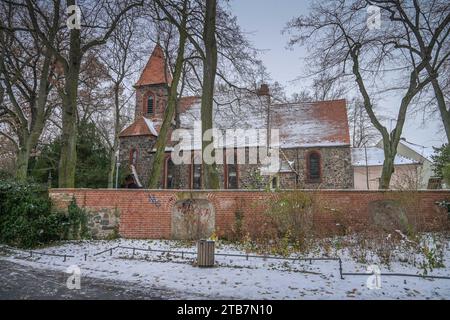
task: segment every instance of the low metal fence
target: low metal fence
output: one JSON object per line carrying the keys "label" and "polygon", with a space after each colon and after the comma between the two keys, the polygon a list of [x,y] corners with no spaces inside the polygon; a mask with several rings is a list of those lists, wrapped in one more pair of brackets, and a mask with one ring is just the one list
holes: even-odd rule
{"label": "low metal fence", "polygon": [[2,248],[10,252],[28,253],[30,258],[31,257],[34,255],[51,256],[64,258],[63,259],[63,261],[66,262],[67,260],[67,258],[72,258],[76,257],[74,255],[64,254],[50,253],[42,252],[31,250],[20,250],[7,246],[3,246]]}
{"label": "low metal fence", "polygon": [[[271,259],[275,260],[296,261],[308,261],[311,263],[314,261],[336,261],[338,265],[340,277],[343,281],[345,276],[369,276],[375,273],[351,272],[344,272],[342,259],[339,257],[322,257],[318,258],[312,257],[283,257],[267,255],[242,254],[228,253],[219,253],[215,253],[216,256],[239,257],[248,260],[251,258],[267,260]],[[167,253],[180,255],[183,260],[185,255],[197,255],[197,252],[193,251],[156,249],[146,248],[142,248],[127,246],[122,246],[118,245],[92,254],[92,256],[97,256],[108,253],[111,257],[115,249],[131,250],[133,257],[137,251]],[[69,258],[74,258],[74,255],[41,252],[30,250],[19,250],[11,247],[3,246],[4,249],[15,252],[26,253],[28,252],[30,256],[37,255],[61,257],[64,262]],[[403,273],[379,273],[380,276],[387,276],[408,277],[450,280],[450,276],[423,275]],[[88,254],[84,253],[84,260],[87,261]]]}

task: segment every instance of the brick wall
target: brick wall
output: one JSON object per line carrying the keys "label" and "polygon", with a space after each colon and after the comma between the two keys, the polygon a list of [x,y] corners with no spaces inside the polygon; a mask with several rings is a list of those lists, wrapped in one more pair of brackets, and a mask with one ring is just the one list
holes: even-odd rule
{"label": "brick wall", "polygon": [[[235,215],[237,211],[241,211],[247,219],[257,219],[262,216],[259,205],[271,197],[276,197],[277,193],[244,190],[236,191],[213,191],[124,189],[120,190],[108,189],[52,189],[49,194],[58,208],[65,208],[74,195],[79,206],[87,208],[91,212],[110,210],[117,211],[120,215],[119,233],[126,238],[172,238],[171,222],[172,210],[176,202],[191,199],[205,199],[211,202],[215,215],[215,231],[220,235],[226,235],[235,222]],[[344,224],[356,231],[366,227],[370,224],[369,211],[369,204],[374,201],[383,200],[396,200],[404,206],[409,220],[424,231],[436,229],[447,223],[447,211],[439,207],[434,203],[450,198],[450,191],[417,191],[413,192],[385,191],[324,190],[302,190],[312,195],[318,205],[314,213],[313,220],[314,228],[331,234]]]}

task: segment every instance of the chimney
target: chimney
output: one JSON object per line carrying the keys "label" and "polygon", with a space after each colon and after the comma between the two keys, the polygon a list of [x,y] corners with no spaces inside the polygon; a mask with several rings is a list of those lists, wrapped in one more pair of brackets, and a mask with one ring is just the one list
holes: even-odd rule
{"label": "chimney", "polygon": [[259,96],[269,96],[269,88],[267,84],[263,83],[257,91],[256,94]]}
{"label": "chimney", "polygon": [[257,96],[262,98],[264,99],[265,97],[266,111],[266,128],[267,132],[266,141],[266,145],[269,146],[270,144],[271,137],[270,133],[271,125],[271,114],[270,110],[271,100],[268,84],[262,83],[260,87],[256,92]]}

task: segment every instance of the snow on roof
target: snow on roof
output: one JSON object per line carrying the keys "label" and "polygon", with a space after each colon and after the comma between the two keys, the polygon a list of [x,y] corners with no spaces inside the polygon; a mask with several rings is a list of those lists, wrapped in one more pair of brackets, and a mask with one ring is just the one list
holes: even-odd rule
{"label": "snow on roof", "polygon": [[402,144],[408,148],[416,152],[417,154],[430,161],[432,161],[431,156],[434,152],[433,148],[429,147],[422,147],[418,145],[405,141],[400,141],[401,145]]}
{"label": "snow on roof", "polygon": [[147,118],[142,116],[137,120],[129,126],[122,131],[119,135],[119,137],[136,136],[150,136],[148,135],[158,136],[158,131],[155,126],[158,123],[155,123],[151,120]]}
{"label": "snow on roof", "polygon": [[[384,161],[384,153],[383,149],[376,147],[366,147],[367,155],[367,166],[382,166]],[[366,162],[365,149],[363,148],[352,148],[352,166],[366,166]],[[419,162],[413,160],[399,155],[397,154],[394,161],[394,165],[404,165],[419,164]]]}
{"label": "snow on roof", "polygon": [[153,135],[158,136],[158,132],[156,130],[153,122],[151,122],[153,121],[149,119],[145,117],[144,116],[144,120],[148,128]]}
{"label": "snow on roof", "polygon": [[[348,146],[350,142],[345,100],[328,101],[307,103],[279,104],[270,104],[270,129],[279,129],[280,147],[285,148],[305,147]],[[214,127],[220,130],[231,129],[267,129],[267,103],[264,97],[245,97],[241,99],[236,99],[231,102],[223,96],[216,96],[213,115],[214,119]],[[181,127],[187,129],[193,129],[195,121],[200,121],[200,99],[191,99],[191,105],[180,115]],[[200,141],[194,141],[193,149],[200,149]],[[255,139],[253,135],[250,140]]]}

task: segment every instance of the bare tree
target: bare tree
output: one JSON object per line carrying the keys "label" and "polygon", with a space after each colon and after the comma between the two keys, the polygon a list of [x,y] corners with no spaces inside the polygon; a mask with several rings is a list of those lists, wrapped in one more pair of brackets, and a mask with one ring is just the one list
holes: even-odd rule
{"label": "bare tree", "polygon": [[[203,27],[204,52],[203,57],[203,81],[201,109],[202,137],[208,130],[212,130],[213,126],[213,109],[215,80],[217,67],[217,52],[216,29],[216,20],[217,4],[216,0],[210,0],[206,2],[205,15]],[[210,164],[205,161],[203,156],[203,168],[204,172],[203,177],[203,186],[207,189],[219,189],[219,177],[215,163]],[[202,138],[202,153],[206,149],[210,142]],[[215,157],[214,150],[210,156]]]}
{"label": "bare tree", "polygon": [[359,97],[349,102],[348,107],[348,118],[350,126],[350,130],[352,142],[352,147],[357,148],[366,147],[375,144],[379,140],[379,136],[378,132],[372,124],[370,119],[365,110],[363,101]]}
{"label": "bare tree", "polygon": [[392,28],[390,33],[391,41],[394,43],[396,48],[405,48],[410,55],[411,60],[424,61],[426,70],[431,78],[431,82],[434,93],[436,103],[441,116],[448,141],[450,142],[450,107],[444,93],[446,80],[444,77],[449,74],[444,71],[445,65],[448,61],[450,57],[450,3],[445,0],[410,0],[406,1],[392,0],[366,0],[367,4],[375,5],[381,8],[398,27]]}
{"label": "bare tree", "polygon": [[[226,10],[225,5],[221,6],[215,5],[216,9],[208,12],[208,21],[215,10],[215,27],[207,26],[207,34],[205,34],[206,4],[210,6],[215,4],[198,0],[188,0],[189,10],[189,18],[185,27],[186,39],[186,49],[181,81],[179,85],[179,96],[182,92],[201,97],[203,107],[200,117],[209,119],[210,124],[206,123],[201,127],[205,131],[212,126],[213,110],[212,101],[209,114],[204,105],[211,98],[216,106],[223,105],[223,101],[215,100],[214,92],[217,87],[229,96],[231,101],[239,100],[242,92],[250,92],[254,93],[257,86],[255,79],[261,67],[260,61],[255,58],[256,54],[238,26],[235,18]],[[175,15],[171,8],[180,7],[181,0],[155,0],[155,2],[169,24],[173,25],[179,34],[180,26],[180,14]],[[218,178],[209,179],[212,183],[205,181],[208,169],[207,165],[203,164],[202,176],[203,187],[212,188],[218,187]],[[211,36],[210,32],[214,32],[215,46],[212,51],[208,51],[210,65],[206,70],[205,65],[207,58],[206,41],[211,47]],[[158,175],[152,181],[152,186],[157,185],[153,182],[160,178],[160,170],[156,170],[155,162],[150,175]],[[179,124],[178,113],[175,109],[175,122]],[[215,80],[204,82],[205,71],[208,79]],[[212,78],[210,66],[216,71]],[[214,51],[217,51],[216,58],[214,58]],[[205,40],[207,35],[210,40]]]}
{"label": "bare tree", "polygon": [[[323,66],[330,70],[335,70],[339,73],[346,74],[347,63],[351,65],[351,74],[355,81],[364,103],[364,107],[373,125],[381,133],[385,158],[379,188],[388,190],[394,167],[394,159],[397,153],[397,147],[400,140],[408,108],[418,93],[431,82],[431,77],[424,73],[429,57],[427,56],[412,60],[405,58],[405,49],[396,47],[388,33],[383,30],[369,30],[367,23],[367,5],[365,1],[354,0],[354,1],[335,0],[314,2],[308,16],[301,16],[290,21],[288,25],[288,31],[300,33],[292,35],[290,45],[309,43],[312,51],[312,56],[319,57],[324,62]],[[377,80],[383,84],[387,90],[393,90],[398,84],[390,84],[394,87],[389,87],[389,83],[383,75],[402,65],[401,71],[407,75],[406,84],[402,86],[402,98],[397,113],[396,125],[390,132],[381,122],[374,109],[374,98],[369,89]]]}
{"label": "bare tree", "polygon": [[[60,0],[54,0],[50,15],[42,14],[42,7],[47,5],[35,0],[26,0],[26,5],[32,25],[31,32],[44,44],[46,49],[54,56],[62,71],[62,77],[63,85],[57,89],[62,99],[62,139],[61,156],[59,166],[58,183],[59,187],[74,187],[75,179],[76,155],[77,119],[77,106],[78,90],[81,62],[88,51],[94,48],[105,44],[112,34],[114,30],[126,14],[135,7],[142,6],[144,0],[136,1],[129,0],[120,2],[98,1],[89,1],[79,4],[81,15],[81,23],[80,28],[75,27],[65,28],[64,9]],[[58,29],[58,42],[51,41],[47,34]],[[78,5],[75,0],[67,0],[67,7]],[[50,23],[48,16],[52,16],[57,23],[56,27]]]}
{"label": "bare tree", "polygon": [[[169,90],[167,106],[164,115],[164,119],[157,138],[155,146],[156,152],[154,156],[149,183],[149,188],[156,188],[160,180],[160,174],[163,164],[165,148],[167,143],[169,129],[170,129],[172,121],[174,120],[178,97],[178,88],[182,74],[185,57],[185,48],[187,40],[187,22],[189,15],[191,9],[187,0],[179,1],[181,3],[170,3],[170,7],[162,1],[156,0],[158,5],[158,9],[162,10],[171,23],[176,26],[178,33],[178,47],[172,82]],[[173,10],[176,12],[169,12]]]}
{"label": "bare tree", "polygon": [[[108,189],[113,187],[117,158],[116,160],[119,144],[119,134],[125,126],[124,111],[132,95],[125,90],[125,81],[133,74],[137,72],[137,65],[139,49],[137,51],[138,44],[142,39],[137,31],[137,22],[138,18],[137,14],[128,16],[119,24],[112,34],[110,42],[107,46],[107,50],[103,50],[100,59],[107,68],[108,79],[111,83],[110,91],[112,94],[112,99],[108,99],[107,102],[112,100],[111,107],[107,108],[106,114],[101,114],[105,121],[96,121],[100,131],[110,149],[110,168],[108,178]],[[112,110],[112,124],[109,119]]]}
{"label": "bare tree", "polygon": [[[17,154],[16,177],[19,181],[27,179],[29,160],[38,143],[46,122],[51,113],[54,104],[48,101],[50,91],[52,86],[51,81],[53,77],[53,73],[51,64],[53,56],[36,38],[24,31],[30,27],[30,22],[24,14],[23,7],[13,3],[1,3],[0,28],[0,85],[5,93],[5,98],[0,105],[0,123],[4,124],[3,128],[0,133],[16,146]],[[56,35],[56,28],[49,31],[47,36],[50,42],[54,42]],[[53,19],[48,23],[55,27],[58,19]]]}

